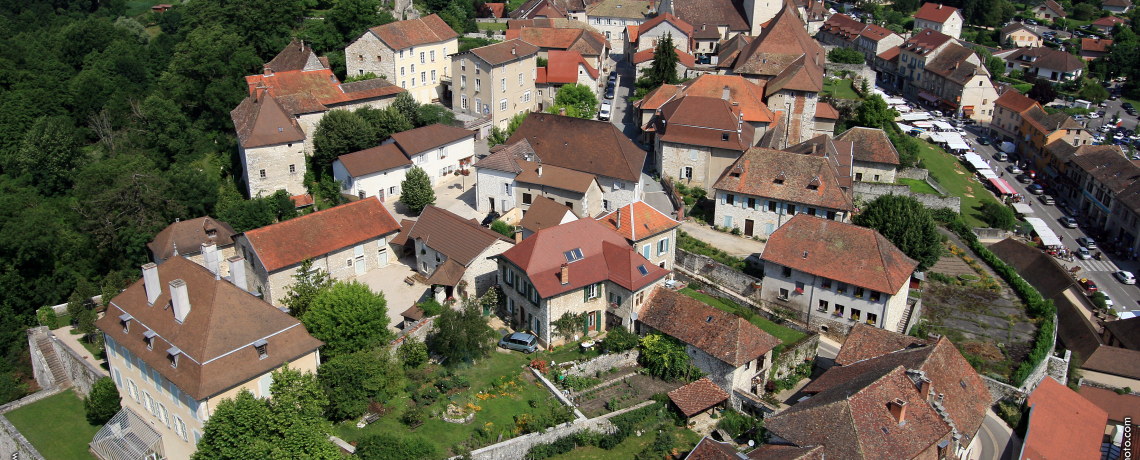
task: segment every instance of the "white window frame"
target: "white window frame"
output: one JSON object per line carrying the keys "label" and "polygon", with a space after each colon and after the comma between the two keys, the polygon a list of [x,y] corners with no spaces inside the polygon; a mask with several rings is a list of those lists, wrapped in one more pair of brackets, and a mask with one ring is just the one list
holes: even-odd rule
{"label": "white window frame", "polygon": [[468,100],[466,95],[464,94],[465,95],[461,95],[461,108],[465,110],[469,109],[468,104]]}
{"label": "white window frame", "polygon": [[128,378],[127,381],[127,385],[128,393],[137,403],[141,402],[137,384],[133,380]]}
{"label": "white window frame", "polygon": [[501,78],[501,91],[504,92],[506,91],[505,78]]}
{"label": "white window frame", "polygon": [[531,100],[531,93],[529,90],[524,92],[524,97],[523,95],[524,102],[529,103]]}
{"label": "white window frame", "polygon": [[422,50],[419,54],[420,58],[420,62],[421,64],[425,64],[426,63],[425,56],[425,52],[422,52]]}
{"label": "white window frame", "polygon": [[434,84],[437,83],[437,71],[434,69],[430,71],[431,78],[431,82]]}
{"label": "white window frame", "polygon": [[502,111],[506,111],[507,109],[508,99],[504,98],[500,100],[500,110]]}
{"label": "white window frame", "polygon": [[176,434],[181,437],[183,441],[188,441],[187,428],[185,423],[182,418],[177,415],[173,415],[174,423],[174,429]]}
{"label": "white window frame", "polygon": [[430,53],[430,61],[434,63],[436,59],[435,57],[436,53],[435,50],[431,50]]}

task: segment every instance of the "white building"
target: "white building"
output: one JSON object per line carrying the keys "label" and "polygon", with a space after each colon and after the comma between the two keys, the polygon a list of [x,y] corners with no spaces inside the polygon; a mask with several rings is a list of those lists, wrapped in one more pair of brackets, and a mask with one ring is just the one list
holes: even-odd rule
{"label": "white building", "polygon": [[475,132],[441,124],[435,124],[395,134],[390,139],[380,146],[340,156],[333,164],[333,178],[341,183],[342,192],[362,198],[377,196],[382,201],[399,198],[401,184],[408,170],[415,166],[424,170],[435,184],[446,180],[458,170],[464,170],[473,161]]}
{"label": "white building", "polygon": [[920,31],[928,28],[955,38],[960,38],[964,22],[964,18],[957,8],[936,3],[925,3],[914,16],[915,18],[914,30]]}
{"label": "white building", "polygon": [[471,295],[481,296],[489,288],[497,283],[497,263],[495,257],[514,246],[514,240],[441,208],[428,205],[407,232],[407,240],[414,243],[417,271],[427,278],[428,284],[448,287],[448,295],[457,297]]}

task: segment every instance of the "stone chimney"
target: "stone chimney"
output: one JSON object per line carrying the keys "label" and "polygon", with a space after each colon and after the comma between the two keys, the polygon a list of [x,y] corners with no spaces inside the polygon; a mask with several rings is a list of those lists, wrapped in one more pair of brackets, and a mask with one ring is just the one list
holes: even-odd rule
{"label": "stone chimney", "polygon": [[522,242],[523,240],[523,232],[521,231],[517,231],[514,235],[515,243],[517,244]]}
{"label": "stone chimney", "polygon": [[905,423],[906,408],[907,402],[904,401],[898,398],[896,398],[888,404],[892,415],[895,418],[899,425],[901,425]]}
{"label": "stone chimney", "polygon": [[231,282],[236,286],[247,292],[249,291],[246,279],[244,260],[243,256],[236,256],[229,259],[228,260],[229,265]]}
{"label": "stone chimney", "polygon": [[568,285],[569,283],[568,267],[568,263],[562,263],[561,268],[560,280],[562,285]]}
{"label": "stone chimney", "polygon": [[933,397],[932,386],[932,382],[929,378],[921,377],[919,384],[919,390],[920,394],[923,398],[929,402],[932,402]]}
{"label": "stone chimney", "polygon": [[567,115],[566,114],[566,110],[565,107],[563,107],[559,109],[559,114],[563,116]]}
{"label": "stone chimney", "polygon": [[175,318],[178,323],[183,323],[191,308],[190,302],[188,296],[188,291],[186,282],[181,279],[175,279],[168,284],[171,290],[171,302],[174,312]]}
{"label": "stone chimney", "polygon": [[620,218],[622,217],[621,208],[618,208],[616,212],[616,229],[620,230],[621,226],[622,219]]}
{"label": "stone chimney", "polygon": [[263,64],[263,75],[268,76],[274,75],[269,65],[265,64],[264,66]]}
{"label": "stone chimney", "polygon": [[202,250],[201,248],[206,268],[217,277],[220,275],[220,263],[219,254],[217,250],[217,245],[213,242],[207,242],[201,244]]}
{"label": "stone chimney", "polygon": [[157,265],[153,263],[148,263],[142,266],[143,280],[147,298],[148,305],[153,305],[156,300],[162,293]]}

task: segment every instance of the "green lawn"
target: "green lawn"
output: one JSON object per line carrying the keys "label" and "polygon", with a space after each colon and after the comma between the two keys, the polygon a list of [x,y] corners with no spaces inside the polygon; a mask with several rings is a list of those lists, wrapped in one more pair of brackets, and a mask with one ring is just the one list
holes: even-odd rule
{"label": "green lawn", "polygon": [[69,460],[94,458],[88,451],[88,444],[101,426],[92,426],[87,422],[83,403],[74,391],[68,390],[9,412],[4,415],[47,460]]}
{"label": "green lawn", "polygon": [[507,30],[507,23],[483,23],[481,22],[476,24],[479,30],[488,30],[503,31]]}
{"label": "green lawn", "polygon": [[173,3],[166,0],[133,0],[126,3],[127,8],[126,13],[126,17],[135,17],[148,12],[152,6],[164,3]]}
{"label": "green lawn", "polygon": [[923,180],[909,179],[897,179],[900,184],[909,186],[911,191],[916,193],[935,194],[935,195],[939,194],[935,189]]}
{"label": "green lawn", "polygon": [[840,80],[835,80],[839,83],[834,85],[832,80],[828,80],[824,82],[823,93],[828,93],[833,95],[838,98],[856,100],[860,99],[860,98],[853,88],[853,80],[847,79],[842,79]]}
{"label": "green lawn", "polygon": [[[648,430],[641,436],[630,436],[611,450],[607,450],[592,446],[580,447],[568,453],[551,457],[554,460],[622,460],[631,459],[651,445],[656,440],[657,434],[655,430]],[[690,430],[671,426],[665,426],[665,434],[675,436],[677,440],[675,444],[678,452],[688,452],[702,439],[694,432]]]}
{"label": "green lawn", "polygon": [[[754,315],[748,320],[761,329],[777,338],[785,344],[791,344],[797,342],[806,335],[791,328],[784,327],[757,315]],[[744,308],[729,300],[713,297],[696,291],[687,287],[680,290],[681,293],[724,311],[736,314],[739,308]]]}
{"label": "green lawn", "polygon": [[544,352],[535,356],[539,359],[553,361],[559,363],[584,359],[591,359],[600,355],[599,347],[595,346],[588,350],[584,350],[579,345],[580,342],[573,342],[557,347],[552,352]]}
{"label": "green lawn", "polygon": [[969,225],[976,227],[989,227],[981,220],[980,209],[982,199],[994,199],[988,190],[981,184],[971,179],[973,175],[957,158],[947,153],[942,149],[925,141],[920,141],[919,157],[922,161],[922,166],[929,170],[931,176],[951,194],[961,198],[961,213]]}
{"label": "green lawn", "polygon": [[[363,429],[356,428],[356,419],[337,424],[333,434],[349,442],[358,441],[371,434],[386,433],[400,435],[419,434],[436,443],[441,453],[472,438],[477,428],[483,428],[490,433],[491,439],[481,442],[480,446],[493,443],[502,432],[504,440],[514,436],[514,416],[541,411],[549,411],[548,407],[561,404],[543,386],[526,382],[521,376],[526,371],[523,367],[535,356],[519,353],[504,353],[494,352],[490,357],[470,368],[455,372],[468,378],[471,384],[470,388],[454,395],[450,398],[461,404],[469,401],[481,408],[476,414],[473,422],[468,424],[455,424],[446,422],[433,414],[444,411],[448,402],[446,397],[424,409],[429,418],[424,424],[412,430],[400,421],[409,401],[409,397],[405,392],[388,403],[397,408]],[[495,397],[484,399],[475,397],[478,392],[490,389],[490,384],[502,376],[516,377],[518,385],[505,392],[495,393]],[[531,408],[529,400],[539,401],[538,408]]]}

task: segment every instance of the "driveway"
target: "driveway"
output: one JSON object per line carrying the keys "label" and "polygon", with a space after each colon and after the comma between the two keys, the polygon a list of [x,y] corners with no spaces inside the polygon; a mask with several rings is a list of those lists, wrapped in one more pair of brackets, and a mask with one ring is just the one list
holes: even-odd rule
{"label": "driveway", "polygon": [[402,322],[401,313],[420,301],[427,294],[429,286],[417,283],[410,287],[404,280],[415,273],[412,269],[410,264],[414,264],[414,258],[408,257],[397,262],[391,263],[386,267],[372,270],[355,278],[370,287],[374,292],[383,293],[387,303],[388,315],[390,319],[389,329],[396,332],[400,329],[395,327]]}
{"label": "driveway", "polygon": [[763,251],[765,244],[758,241],[714,230],[708,227],[698,225],[692,222],[687,221],[682,223],[681,229],[693,237],[703,241],[736,257],[746,258],[753,255],[759,256]]}
{"label": "driveway", "polygon": [[642,200],[658,211],[670,216],[676,219],[676,211],[661,184],[643,171],[641,179],[644,185]]}
{"label": "driveway", "polygon": [[1020,442],[1013,433],[1011,429],[994,413],[992,409],[987,409],[986,416],[977,435],[981,447],[971,452],[968,460],[1006,460],[1012,458],[1013,450],[1019,446]]}

